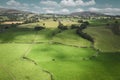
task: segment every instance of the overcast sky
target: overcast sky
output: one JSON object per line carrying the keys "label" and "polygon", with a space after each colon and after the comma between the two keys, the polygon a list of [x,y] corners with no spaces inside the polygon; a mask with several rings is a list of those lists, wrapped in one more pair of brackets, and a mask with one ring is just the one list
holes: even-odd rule
{"label": "overcast sky", "polygon": [[120,0],[0,0],[0,8],[8,8],[21,10],[25,11],[29,11],[37,13],[55,13],[68,14],[72,12],[90,11],[100,12],[102,13],[116,15],[120,15]]}

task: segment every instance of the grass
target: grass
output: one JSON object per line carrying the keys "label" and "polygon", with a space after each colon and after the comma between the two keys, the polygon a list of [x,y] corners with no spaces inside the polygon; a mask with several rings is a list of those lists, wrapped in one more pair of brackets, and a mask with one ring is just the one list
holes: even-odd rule
{"label": "grass", "polygon": [[[109,53],[103,53],[99,54],[96,58],[91,59],[87,59],[88,58],[93,55],[96,54],[96,51],[95,51],[90,48],[77,48],[68,46],[60,45],[42,44],[36,44],[38,45],[34,45],[32,49],[28,55],[28,57],[34,60],[38,63],[38,65],[42,67],[46,70],[52,73],[55,80],[108,80],[106,79],[113,80],[119,80],[120,78],[119,76],[120,74],[119,70],[120,71],[119,67],[120,65],[119,61],[120,61],[119,57],[120,57],[119,53],[113,53],[107,54]],[[84,58],[86,58],[86,59],[85,61]]]}
{"label": "grass", "polygon": [[[72,45],[82,47],[90,47],[91,45],[92,44],[88,41],[84,39],[77,35],[75,30],[67,30],[60,33],[58,33],[59,29],[47,29],[49,28],[39,31],[36,32],[35,30],[31,29],[13,28],[14,29],[9,29],[9,30],[4,32],[0,34],[0,42],[3,43],[14,43],[12,42],[17,43],[32,43],[33,41],[37,43],[44,42],[48,43],[49,42],[56,42],[68,45]],[[55,35],[52,34],[55,33]]]}
{"label": "grass", "polygon": [[7,21],[5,22],[1,23],[3,24],[20,24],[24,22],[21,21]]}
{"label": "grass", "polygon": [[[38,26],[43,26],[47,28],[57,28],[58,24],[58,21],[47,20],[43,20],[45,21],[42,21],[34,23],[23,24],[18,27],[25,28],[25,27],[28,28],[35,28],[33,27],[40,25]],[[72,24],[79,24],[77,22],[67,21],[68,20],[64,20],[60,22],[63,23],[65,25],[70,26]],[[42,24],[45,23],[45,25]]]}
{"label": "grass", "polygon": [[63,32],[58,34],[53,37],[53,41],[56,42],[62,43],[68,45],[72,45],[82,47],[90,47],[91,46],[91,42],[89,42],[89,41],[82,38],[76,34],[76,30],[67,30]]}
{"label": "grass", "polygon": [[[96,53],[95,51],[89,48],[78,48],[67,46],[59,45],[43,44],[36,44],[38,45],[34,45],[31,51],[28,56],[30,58],[34,60],[38,63],[38,65],[43,67],[46,70],[50,72],[54,75],[55,80],[77,80],[81,79],[82,74],[83,70],[83,68],[82,70],[83,65],[81,67],[81,63],[82,64],[86,64],[81,62],[86,62],[82,59],[85,58],[87,58],[91,56]],[[53,61],[54,60],[56,61]]]}
{"label": "grass", "polygon": [[95,27],[104,26],[108,23],[110,22],[106,19],[101,19],[99,20],[90,20],[89,23],[90,21],[90,26]]}
{"label": "grass", "polygon": [[36,34],[34,30],[30,30],[20,29],[10,29],[2,33],[0,33],[0,42],[3,43],[7,43],[10,42],[8,43],[15,42],[27,42],[28,43],[33,41],[35,34]]}
{"label": "grass", "polygon": [[[40,80],[38,79],[43,80],[50,80],[50,78],[49,74],[48,74],[44,72],[43,72],[41,68],[33,64],[33,63],[26,60],[22,59],[22,57],[26,51],[27,49],[30,45],[26,44],[0,44],[0,80]],[[47,77],[44,77],[45,76]]]}
{"label": "grass", "polygon": [[119,40],[120,42],[120,36],[114,34],[110,29],[106,29],[105,27],[90,27],[88,28],[84,31],[91,35],[94,39],[95,40],[94,47],[101,50],[103,52],[120,52],[120,45]]}
{"label": "grass", "polygon": [[[120,40],[120,36],[114,35],[111,31],[110,29],[106,29],[105,27],[100,27],[101,23],[98,28],[95,23],[93,23],[95,26],[85,29],[84,32],[85,32],[94,38],[95,41],[94,46],[96,49],[100,49],[101,53],[95,57],[90,57],[98,53],[95,49],[89,48],[91,47],[91,43],[77,35],[76,34],[76,30],[66,30],[60,33],[57,33],[59,31],[60,30],[56,28],[58,24],[56,22],[49,20],[45,20],[47,21],[42,21],[38,23],[33,23],[20,25],[18,28],[12,28],[0,33],[0,80],[51,80],[50,76],[50,72],[52,74],[54,79],[57,80],[120,80],[120,68],[119,70],[120,64],[120,52],[120,46],[119,42]],[[46,29],[39,31],[34,31],[34,26],[39,25],[43,25],[45,22],[47,29]],[[78,24],[75,22],[67,22],[65,19],[61,22],[65,25]],[[23,59],[23,56],[27,53],[26,57],[33,60],[37,63],[37,65],[32,62],[32,61],[25,59]],[[54,36],[52,33],[56,33]],[[61,43],[62,44],[57,44],[57,43]],[[52,42],[56,42],[56,44],[54,43]],[[48,71],[49,73],[45,73]]]}
{"label": "grass", "polygon": [[92,27],[96,27],[105,26],[109,23],[110,24],[112,24],[116,21],[120,22],[120,19],[115,20],[117,19],[97,19],[99,20],[96,19],[94,20],[89,20],[91,28]]}

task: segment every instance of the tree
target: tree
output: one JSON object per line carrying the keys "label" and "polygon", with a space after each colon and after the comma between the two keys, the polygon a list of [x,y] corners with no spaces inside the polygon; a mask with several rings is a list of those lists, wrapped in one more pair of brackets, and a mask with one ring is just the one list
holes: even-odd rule
{"label": "tree", "polygon": [[79,28],[79,30],[83,30],[83,29],[87,28],[87,24],[83,23],[82,23]]}
{"label": "tree", "polygon": [[71,25],[71,29],[78,29],[79,27],[79,25],[73,24]]}
{"label": "tree", "polygon": [[76,30],[76,34],[77,34],[83,38],[88,40],[92,42],[94,42],[94,40],[91,36],[86,33],[85,34],[82,30],[78,29]]}
{"label": "tree", "polygon": [[41,26],[36,26],[34,29],[34,30],[38,31],[41,30],[46,28]]}
{"label": "tree", "polygon": [[83,23],[87,25],[91,24],[87,21],[83,22]]}
{"label": "tree", "polygon": [[62,30],[67,30],[68,29],[66,25],[65,27],[59,20],[59,23],[58,28]]}
{"label": "tree", "polygon": [[119,28],[120,26],[118,21],[115,21],[112,27],[112,30],[114,34],[120,34],[120,29]]}
{"label": "tree", "polygon": [[78,23],[83,23],[83,20],[78,20]]}
{"label": "tree", "polygon": [[2,26],[0,22],[0,33],[2,30]]}
{"label": "tree", "polygon": [[83,29],[86,29],[88,25],[89,24],[84,23],[83,22],[77,30],[76,29],[76,34],[77,34],[83,38],[88,40],[92,42],[94,42],[94,40],[91,36],[86,33],[83,32]]}
{"label": "tree", "polygon": [[15,24],[13,23],[9,26],[13,27],[17,27],[18,24]]}

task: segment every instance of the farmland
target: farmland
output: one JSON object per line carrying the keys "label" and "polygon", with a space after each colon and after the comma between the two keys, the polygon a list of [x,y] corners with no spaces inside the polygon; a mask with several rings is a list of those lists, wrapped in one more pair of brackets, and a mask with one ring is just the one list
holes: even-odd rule
{"label": "farmland", "polygon": [[[120,62],[120,45],[119,40],[120,42],[120,37],[119,35],[115,35],[109,28],[106,28],[105,22],[101,23],[102,22],[88,21],[90,22],[90,26],[82,31],[88,34],[94,38],[94,43],[93,43],[86,39],[76,34],[76,29],[72,29],[69,27],[73,24],[81,25],[80,24],[82,23],[78,23],[77,20],[72,21],[68,21],[65,19],[63,19],[62,23],[68,27],[68,29],[57,33],[61,30],[57,28],[58,24],[58,22],[50,19],[48,20],[44,20],[39,22],[31,23],[21,24],[16,27],[12,27],[0,33],[0,80],[109,80],[118,80],[120,79],[119,74],[120,76],[120,68],[119,70],[120,65],[119,60]],[[36,26],[43,26],[46,28],[45,29],[38,31],[34,30],[35,25]],[[45,25],[42,24],[45,23]]]}
{"label": "farmland", "polygon": [[0,80],[120,80],[120,4],[120,0],[62,0],[0,0]]}

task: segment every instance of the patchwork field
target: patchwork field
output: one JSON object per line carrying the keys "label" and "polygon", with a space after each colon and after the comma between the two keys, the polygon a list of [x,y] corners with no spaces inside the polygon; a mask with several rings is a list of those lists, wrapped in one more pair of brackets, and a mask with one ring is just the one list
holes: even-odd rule
{"label": "patchwork field", "polygon": [[[38,23],[34,23],[19,25],[19,26],[15,28],[11,28],[5,31],[0,33],[0,80],[120,80],[120,68],[119,70],[120,64],[120,45],[119,40],[120,42],[120,36],[113,34],[111,30],[106,28],[105,26],[100,27],[91,26],[84,30],[84,32],[85,32],[94,38],[94,44],[87,40],[76,34],[76,29],[70,29],[63,31],[59,33],[59,29],[56,28],[58,24],[57,22],[53,21],[46,21],[45,24],[46,29],[38,31],[35,31],[34,28],[37,25],[43,25],[43,22]],[[65,25],[72,24],[79,24],[76,22],[65,22],[63,21]]]}
{"label": "patchwork field", "polygon": [[[57,28],[58,24],[58,21],[54,21],[50,19],[51,20],[46,20],[34,23],[24,24],[19,26],[19,27],[24,28],[25,27],[30,28],[34,28],[36,26],[43,26],[47,28]],[[62,20],[64,21],[61,21],[64,25],[69,26],[72,24],[78,24],[78,22],[74,21]],[[44,24],[46,25],[43,25]]]}
{"label": "patchwork field", "polygon": [[119,74],[120,76],[119,68],[120,64],[119,62],[120,60],[118,56],[120,56],[120,55],[116,53],[116,56],[115,53],[107,54],[106,56],[106,53],[101,53],[95,58],[96,57],[91,58],[91,56],[97,54],[97,52],[90,48],[78,48],[67,46],[59,45],[41,44],[37,44],[39,45],[34,45],[32,49],[28,55],[28,57],[34,60],[38,63],[38,65],[42,67],[48,71],[50,71],[53,76],[55,80],[89,80],[108,80],[106,79],[113,80],[118,80],[120,79]]}
{"label": "patchwork field", "polygon": [[[51,80],[51,75],[49,74],[52,74],[52,77],[56,80],[80,80],[78,79],[87,80],[102,80],[100,79],[105,80],[109,79],[112,80],[118,80],[120,79],[119,74],[120,76],[119,68],[120,64],[119,62],[120,60],[119,55],[120,57],[119,53],[101,53],[95,57],[91,57],[96,54],[97,54],[97,51],[96,51],[91,48],[80,48],[69,46],[53,44],[14,44],[11,43],[7,44],[0,44],[0,52],[1,50],[0,57],[0,62],[1,60],[0,67],[0,71],[1,69],[0,75],[0,79],[9,80],[17,79],[18,80]],[[26,54],[27,52],[27,55],[28,59],[26,59],[22,58],[24,54]],[[37,64],[36,64],[30,60],[34,60]]]}

